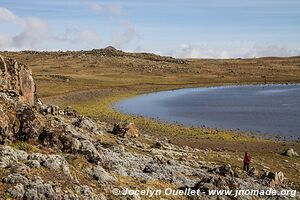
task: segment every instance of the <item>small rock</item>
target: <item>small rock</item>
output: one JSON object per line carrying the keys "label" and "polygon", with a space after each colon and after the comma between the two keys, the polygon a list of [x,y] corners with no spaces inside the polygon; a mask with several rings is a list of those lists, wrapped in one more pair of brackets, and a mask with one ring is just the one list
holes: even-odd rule
{"label": "small rock", "polygon": [[295,149],[287,149],[286,151],[281,154],[289,157],[299,157],[299,154],[298,153],[293,150]]}

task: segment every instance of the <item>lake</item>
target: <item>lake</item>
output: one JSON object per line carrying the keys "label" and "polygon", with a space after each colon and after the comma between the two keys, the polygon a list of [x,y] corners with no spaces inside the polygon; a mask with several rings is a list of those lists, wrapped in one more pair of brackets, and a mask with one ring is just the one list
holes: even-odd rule
{"label": "lake", "polygon": [[294,139],[300,137],[300,84],[289,84],[287,85],[258,85],[228,86],[201,88],[183,89],[167,91],[157,92],[138,96],[124,100],[115,104],[114,107],[119,111],[127,114],[143,116],[149,118],[155,118],[165,122],[178,123],[188,126],[205,126],[211,128],[234,130],[245,132],[258,133],[272,136],[279,135],[287,139],[291,138]]}

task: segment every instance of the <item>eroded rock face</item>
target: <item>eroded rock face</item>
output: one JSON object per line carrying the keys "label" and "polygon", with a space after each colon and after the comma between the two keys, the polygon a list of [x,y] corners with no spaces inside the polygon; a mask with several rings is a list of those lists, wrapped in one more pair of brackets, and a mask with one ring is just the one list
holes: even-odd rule
{"label": "eroded rock face", "polygon": [[32,78],[32,73],[31,71],[27,66],[17,62],[16,60],[12,59],[5,58],[0,55],[0,68],[2,72],[1,76],[0,77],[0,91],[7,91],[17,94],[15,95],[19,97],[19,100],[23,102],[32,106],[35,105],[37,99],[36,98],[36,88],[33,77]]}

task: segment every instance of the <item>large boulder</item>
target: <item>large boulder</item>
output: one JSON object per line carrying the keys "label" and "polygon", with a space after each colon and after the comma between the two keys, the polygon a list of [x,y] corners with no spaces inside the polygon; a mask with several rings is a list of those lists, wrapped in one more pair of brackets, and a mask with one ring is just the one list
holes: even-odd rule
{"label": "large boulder", "polygon": [[17,62],[16,60],[5,58],[0,55],[0,69],[2,72],[0,76],[0,144],[8,144],[16,140],[24,140],[22,141],[36,140],[44,128],[46,119],[38,111],[39,106],[41,104],[36,97],[35,84],[33,79],[31,70],[26,66]]}
{"label": "large boulder", "polygon": [[15,93],[21,102],[23,102],[32,106],[37,102],[36,93],[35,94],[36,88],[32,75],[32,71],[25,65],[20,63],[13,59],[5,58],[0,55],[0,68],[2,72],[2,74],[0,77],[0,91],[9,92]]}
{"label": "large boulder", "polygon": [[126,121],[122,122],[120,122],[114,125],[112,132],[123,137],[139,137],[140,133],[137,127],[134,122]]}

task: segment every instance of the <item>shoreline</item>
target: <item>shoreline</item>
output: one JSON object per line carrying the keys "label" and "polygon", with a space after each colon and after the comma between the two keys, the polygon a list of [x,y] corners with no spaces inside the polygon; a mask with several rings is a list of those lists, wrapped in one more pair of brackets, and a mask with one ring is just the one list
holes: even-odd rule
{"label": "shoreline", "polygon": [[[127,115],[119,112],[112,107],[113,104],[124,99],[144,94],[168,90],[191,88],[195,87],[188,85],[188,87],[162,87],[154,89],[145,89],[141,91],[133,91],[132,88],[122,89],[118,88],[115,92],[110,90],[107,95],[101,97],[96,94],[94,98],[82,100],[81,101],[68,104],[80,113],[111,124],[124,120],[130,120],[134,121],[143,133],[162,138],[166,137],[175,144],[182,146],[188,146],[203,149],[217,150],[222,149],[232,151],[243,151],[272,152],[280,153],[285,149],[289,147],[300,150],[300,145],[295,141],[278,141],[267,138],[259,137],[251,135],[246,135],[240,132],[213,129],[209,128],[203,128],[187,127],[177,124],[164,123],[158,120],[143,118],[145,117]],[[84,97],[89,95],[96,92],[91,90],[83,93]],[[262,84],[258,82],[252,85]],[[76,91],[73,95],[79,94]],[[205,87],[197,85],[196,87]],[[53,100],[54,96],[49,98]],[[102,93],[101,90],[98,92]]]}
{"label": "shoreline", "polygon": [[118,113],[133,117],[141,117],[147,120],[153,120],[166,125],[176,125],[188,128],[205,129],[209,129],[213,131],[224,132],[232,132],[232,134],[241,134],[247,137],[255,137],[259,139],[265,140],[269,140],[281,142],[299,142],[300,136],[285,136],[284,134],[276,133],[267,133],[256,131],[246,131],[235,129],[226,129],[214,127],[210,127],[205,125],[190,125],[181,123],[174,121],[170,121],[162,120],[158,117],[156,118],[152,117],[148,117],[136,114],[126,113],[119,110],[114,106],[125,100],[133,99],[139,97],[162,92],[167,92],[185,90],[190,90],[218,88],[230,88],[243,87],[260,86],[264,87],[265,86],[277,86],[292,85],[299,86],[300,83],[266,83],[268,84],[260,83],[256,84],[248,84],[230,85],[208,86],[192,87],[172,89],[170,90],[163,90],[132,95],[128,97],[123,98],[112,103],[111,108]]}

